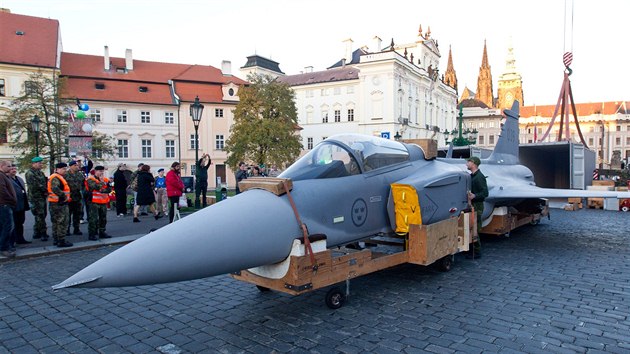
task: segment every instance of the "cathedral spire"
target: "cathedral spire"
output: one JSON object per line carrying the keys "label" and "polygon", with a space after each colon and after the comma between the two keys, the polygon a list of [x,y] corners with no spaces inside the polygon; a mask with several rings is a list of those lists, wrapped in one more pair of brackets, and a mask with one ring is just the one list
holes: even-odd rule
{"label": "cathedral spire", "polygon": [[508,48],[505,64],[505,70],[498,80],[497,101],[497,108],[503,109],[511,107],[515,99],[519,101],[521,105],[524,105],[524,97],[522,83],[522,75],[517,71],[515,61],[516,63],[511,36],[508,40]]}
{"label": "cathedral spire", "polygon": [[457,91],[458,91],[456,72],[455,72],[453,63],[451,46],[449,44],[449,53],[447,67],[444,77],[444,82],[449,86],[453,88]]}
{"label": "cathedral spire", "polygon": [[485,103],[489,107],[494,107],[494,101],[491,68],[488,61],[487,49],[486,40],[484,40],[484,46],[482,59],[482,63],[480,67],[479,72],[477,87],[477,93],[475,98]]}

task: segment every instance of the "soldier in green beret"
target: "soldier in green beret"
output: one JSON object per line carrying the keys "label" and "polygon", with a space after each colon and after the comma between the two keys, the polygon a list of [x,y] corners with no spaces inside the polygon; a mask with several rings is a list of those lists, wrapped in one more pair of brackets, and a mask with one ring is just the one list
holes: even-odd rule
{"label": "soldier in green beret", "polygon": [[47,241],[49,237],[47,233],[46,219],[47,213],[47,185],[48,179],[42,171],[43,163],[43,159],[38,156],[31,160],[32,164],[31,168],[26,172],[25,176],[28,189],[28,198],[30,205],[31,212],[35,219],[33,239],[42,239],[42,241]]}
{"label": "soldier in green beret", "polygon": [[[484,209],[484,201],[488,196],[488,189],[485,175],[478,169],[481,162],[479,158],[475,156],[468,158],[466,165],[467,169],[471,171],[471,189],[468,193],[468,197],[469,203],[471,203],[475,211],[477,223],[477,230],[480,234],[482,227],[482,216]],[[473,252],[469,255],[473,258],[481,258],[481,244],[478,236],[478,240],[473,245]]]}
{"label": "soldier in green beret", "polygon": [[70,194],[71,200],[68,205],[69,207],[69,214],[70,218],[67,233],[68,236],[70,233],[70,226],[73,226],[73,235],[83,235],[79,228],[80,226],[80,220],[82,216],[82,192],[85,188],[85,177],[78,164],[74,159],[69,162],[69,168],[64,177],[66,180],[70,188]]}

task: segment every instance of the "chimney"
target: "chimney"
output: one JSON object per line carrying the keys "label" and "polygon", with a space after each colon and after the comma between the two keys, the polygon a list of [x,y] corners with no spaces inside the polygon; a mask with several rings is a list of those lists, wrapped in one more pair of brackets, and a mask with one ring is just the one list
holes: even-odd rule
{"label": "chimney", "polygon": [[230,76],[232,75],[231,70],[231,61],[227,60],[223,60],[221,66],[222,66],[221,70],[224,76],[225,75]]}
{"label": "chimney", "polygon": [[133,70],[133,66],[132,51],[131,49],[126,49],[125,54],[125,66],[128,72]]}
{"label": "chimney", "polygon": [[109,71],[110,69],[110,64],[109,51],[108,46],[104,46],[104,69],[105,71]]}
{"label": "chimney", "polygon": [[346,63],[350,63],[352,60],[352,54],[353,40],[350,38],[347,39],[342,42],[345,43],[345,54],[343,58],[347,59],[346,60]]}
{"label": "chimney", "polygon": [[304,67],[304,73],[312,73],[313,71],[313,66],[306,66],[308,67]]}
{"label": "chimney", "polygon": [[375,52],[380,52],[382,49],[382,41],[380,37],[376,36],[373,38],[375,45]]}

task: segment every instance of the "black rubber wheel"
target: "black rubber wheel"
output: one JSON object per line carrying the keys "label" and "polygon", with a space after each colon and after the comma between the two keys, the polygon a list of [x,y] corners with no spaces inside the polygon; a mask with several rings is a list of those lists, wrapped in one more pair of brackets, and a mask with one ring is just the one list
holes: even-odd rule
{"label": "black rubber wheel", "polygon": [[261,292],[268,292],[272,290],[268,288],[263,286],[257,285],[256,284],[257,289]]}
{"label": "black rubber wheel", "polygon": [[438,270],[443,272],[447,272],[451,270],[453,262],[453,257],[450,255],[444,257],[439,260],[438,261],[436,265]]}
{"label": "black rubber wheel", "polygon": [[533,225],[538,225],[540,223],[540,219],[541,218],[530,221],[530,224]]}
{"label": "black rubber wheel", "polygon": [[341,308],[344,304],[346,299],[346,297],[339,287],[334,287],[327,292],[325,299],[326,305],[331,309],[337,309]]}

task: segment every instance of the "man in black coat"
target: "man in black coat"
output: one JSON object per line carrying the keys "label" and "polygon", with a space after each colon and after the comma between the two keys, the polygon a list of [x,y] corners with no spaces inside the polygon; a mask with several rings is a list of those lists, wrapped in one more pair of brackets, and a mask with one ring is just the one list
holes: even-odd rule
{"label": "man in black coat", "polygon": [[114,187],[116,198],[116,212],[119,217],[127,215],[127,191],[128,183],[125,174],[127,167],[125,163],[119,163],[118,167],[113,176],[114,178]]}

